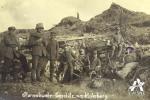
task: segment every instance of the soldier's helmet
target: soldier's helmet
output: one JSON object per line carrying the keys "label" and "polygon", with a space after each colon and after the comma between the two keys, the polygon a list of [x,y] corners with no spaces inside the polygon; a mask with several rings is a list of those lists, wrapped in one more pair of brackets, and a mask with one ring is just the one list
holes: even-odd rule
{"label": "soldier's helmet", "polygon": [[16,30],[15,26],[12,26],[8,27],[8,29],[9,31],[14,30]]}
{"label": "soldier's helmet", "polygon": [[44,29],[44,27],[43,23],[40,23],[36,24],[36,29]]}

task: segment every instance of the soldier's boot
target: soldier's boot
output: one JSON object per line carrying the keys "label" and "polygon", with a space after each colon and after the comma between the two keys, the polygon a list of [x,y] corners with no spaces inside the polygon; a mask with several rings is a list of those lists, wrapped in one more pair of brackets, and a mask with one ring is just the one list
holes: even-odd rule
{"label": "soldier's boot", "polygon": [[117,57],[120,57],[122,53],[122,47],[120,47],[119,50]]}
{"label": "soldier's boot", "polygon": [[51,67],[50,72],[50,79],[49,79],[52,83],[54,80],[54,68]]}
{"label": "soldier's boot", "polygon": [[52,83],[53,81],[54,75],[55,74],[51,72],[50,75],[50,79],[49,79]]}
{"label": "soldier's boot", "polygon": [[31,74],[31,80],[33,83],[36,82],[36,70],[32,69]]}
{"label": "soldier's boot", "polygon": [[73,71],[70,72],[70,77],[69,81],[71,82],[73,79]]}
{"label": "soldier's boot", "polygon": [[51,61],[50,66],[50,79],[48,79],[52,82],[53,82],[54,74],[54,61]]}
{"label": "soldier's boot", "polygon": [[6,72],[2,72],[1,77],[1,79],[2,83],[6,82],[6,76],[7,76]]}
{"label": "soldier's boot", "polygon": [[45,70],[42,69],[40,72],[40,76],[43,77],[45,77]]}
{"label": "soldier's boot", "polygon": [[48,63],[48,59],[44,58],[42,58],[42,61],[40,62],[42,62],[40,66],[41,66],[41,69],[40,74],[43,79],[45,76],[46,69],[45,71],[46,67],[47,63]]}
{"label": "soldier's boot", "polygon": [[69,81],[71,82],[73,79],[73,66],[71,62],[69,62],[70,75],[70,77]]}
{"label": "soldier's boot", "polygon": [[17,75],[13,74],[13,82],[18,82],[19,81],[17,77]]}
{"label": "soldier's boot", "polygon": [[114,45],[112,48],[111,58],[113,58],[115,54],[116,48]]}
{"label": "soldier's boot", "polygon": [[27,77],[27,73],[22,73],[22,81],[25,82],[25,80]]}
{"label": "soldier's boot", "polygon": [[36,73],[36,72],[38,68],[39,60],[39,56],[33,56],[32,61],[32,65],[31,78],[33,85],[36,81],[36,76],[37,78]]}
{"label": "soldier's boot", "polygon": [[19,80],[17,68],[13,68],[13,69],[11,73],[11,74],[13,78],[13,80],[14,82],[18,82]]}
{"label": "soldier's boot", "polygon": [[43,82],[42,78],[41,77],[41,71],[39,67],[36,72],[37,80],[37,81],[42,82]]}

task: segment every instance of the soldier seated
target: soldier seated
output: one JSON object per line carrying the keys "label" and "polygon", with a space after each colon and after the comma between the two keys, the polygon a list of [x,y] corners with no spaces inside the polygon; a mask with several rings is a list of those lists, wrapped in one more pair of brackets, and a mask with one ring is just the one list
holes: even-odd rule
{"label": "soldier seated", "polygon": [[82,73],[87,72],[87,66],[89,70],[89,60],[88,62],[89,58],[85,55],[85,53],[84,49],[80,49],[79,51],[79,55],[77,60],[78,62],[79,67],[80,65],[80,69],[84,72]]}
{"label": "soldier seated", "polygon": [[[93,55],[90,63],[90,70],[92,73],[96,72],[97,75],[95,75],[99,77],[101,75],[101,62],[100,59],[98,58],[98,56],[97,56],[97,51],[96,50],[93,52]],[[93,72],[93,71],[95,71]],[[91,73],[90,73],[91,74]],[[91,75],[90,75],[91,76]]]}

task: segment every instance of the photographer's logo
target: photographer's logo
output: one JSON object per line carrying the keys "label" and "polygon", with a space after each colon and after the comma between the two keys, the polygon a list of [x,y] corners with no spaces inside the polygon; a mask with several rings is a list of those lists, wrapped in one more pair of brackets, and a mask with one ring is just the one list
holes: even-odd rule
{"label": "photographer's logo", "polygon": [[129,87],[129,92],[130,94],[134,94],[143,95],[144,93],[144,89],[143,88],[144,82],[141,82],[140,79],[137,79],[137,80],[133,82],[132,86]]}

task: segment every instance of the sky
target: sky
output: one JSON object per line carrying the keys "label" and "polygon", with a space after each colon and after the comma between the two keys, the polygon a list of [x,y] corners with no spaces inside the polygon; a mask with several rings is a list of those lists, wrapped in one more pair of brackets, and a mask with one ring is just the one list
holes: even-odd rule
{"label": "sky", "polygon": [[81,21],[82,20],[85,21],[91,20],[89,19],[101,13],[109,8],[112,3],[113,2],[118,4],[121,6],[133,11],[146,12],[144,13],[150,14],[150,0],[1,0],[0,5],[0,32],[7,30],[8,27],[11,26],[16,26],[16,28],[21,29],[35,28],[35,25],[40,22],[44,23],[45,29],[49,29],[60,22],[62,18],[69,16],[74,16],[76,17],[77,12],[79,12]]}

